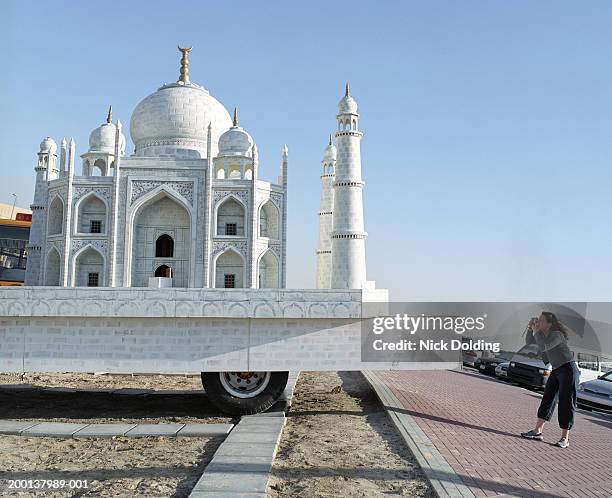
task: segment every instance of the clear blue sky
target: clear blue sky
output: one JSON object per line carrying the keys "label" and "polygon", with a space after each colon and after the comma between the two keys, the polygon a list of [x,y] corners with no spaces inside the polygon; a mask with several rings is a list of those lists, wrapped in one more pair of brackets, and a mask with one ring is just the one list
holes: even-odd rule
{"label": "clear blue sky", "polygon": [[159,86],[178,78],[178,43],[194,46],[190,68],[192,80],[203,85],[229,109],[239,104],[242,124],[259,144],[263,179],[276,179],[283,142],[290,146],[288,286],[314,286],[320,160],[329,132],[334,129],[336,106],[347,78],[360,107],[366,215],[368,274],[396,300],[612,299],[612,3],[604,1],[480,1],[362,2],[353,0],[328,2],[143,2],[3,2],[2,58],[0,85],[0,202],[11,202],[13,191],[25,207],[32,202],[36,153],[42,137],[75,137],[78,154],[86,150],[89,132],[103,121],[110,102],[115,116],[127,124],[136,104]]}

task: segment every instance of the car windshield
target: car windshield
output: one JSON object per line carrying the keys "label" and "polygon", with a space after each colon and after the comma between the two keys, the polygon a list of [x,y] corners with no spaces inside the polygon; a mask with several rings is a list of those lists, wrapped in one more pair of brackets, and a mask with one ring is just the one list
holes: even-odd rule
{"label": "car windshield", "polygon": [[539,352],[538,346],[535,344],[531,344],[525,346],[518,351],[517,354],[525,356],[529,358],[538,359],[542,359],[542,358]]}
{"label": "car windshield", "polygon": [[510,360],[514,353],[507,351],[501,351],[495,355],[495,358],[498,359],[508,361]]}
{"label": "car windshield", "polygon": [[601,380],[605,380],[611,382],[612,382],[612,371],[610,371],[604,374],[600,377]]}

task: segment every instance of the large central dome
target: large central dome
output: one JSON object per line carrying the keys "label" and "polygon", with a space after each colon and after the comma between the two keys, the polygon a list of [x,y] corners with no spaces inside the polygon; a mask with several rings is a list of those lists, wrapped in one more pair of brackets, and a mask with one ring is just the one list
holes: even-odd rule
{"label": "large central dome", "polygon": [[164,85],[137,105],[132,115],[130,123],[130,134],[135,147],[135,156],[207,157],[207,130],[211,122],[213,139],[212,150],[213,158],[217,153],[217,142],[220,135],[233,125],[230,115],[222,104],[209,94],[206,89],[189,81],[186,55],[183,54],[180,80],[176,83]]}

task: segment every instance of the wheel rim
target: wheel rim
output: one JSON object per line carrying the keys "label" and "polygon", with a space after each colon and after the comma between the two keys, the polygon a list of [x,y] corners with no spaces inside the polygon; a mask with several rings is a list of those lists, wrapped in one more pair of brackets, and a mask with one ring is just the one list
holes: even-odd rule
{"label": "wheel rim", "polygon": [[220,372],[219,376],[222,385],[227,392],[233,396],[240,398],[252,398],[263,392],[269,383],[272,372]]}

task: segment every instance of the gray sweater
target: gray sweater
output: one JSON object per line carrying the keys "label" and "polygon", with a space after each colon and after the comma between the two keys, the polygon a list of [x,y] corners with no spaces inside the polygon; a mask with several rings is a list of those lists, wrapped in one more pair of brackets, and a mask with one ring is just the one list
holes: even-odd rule
{"label": "gray sweater", "polygon": [[555,369],[569,362],[573,361],[573,356],[564,335],[559,330],[550,330],[547,335],[540,331],[534,332],[533,336],[541,352],[546,353],[547,356],[554,370]]}

